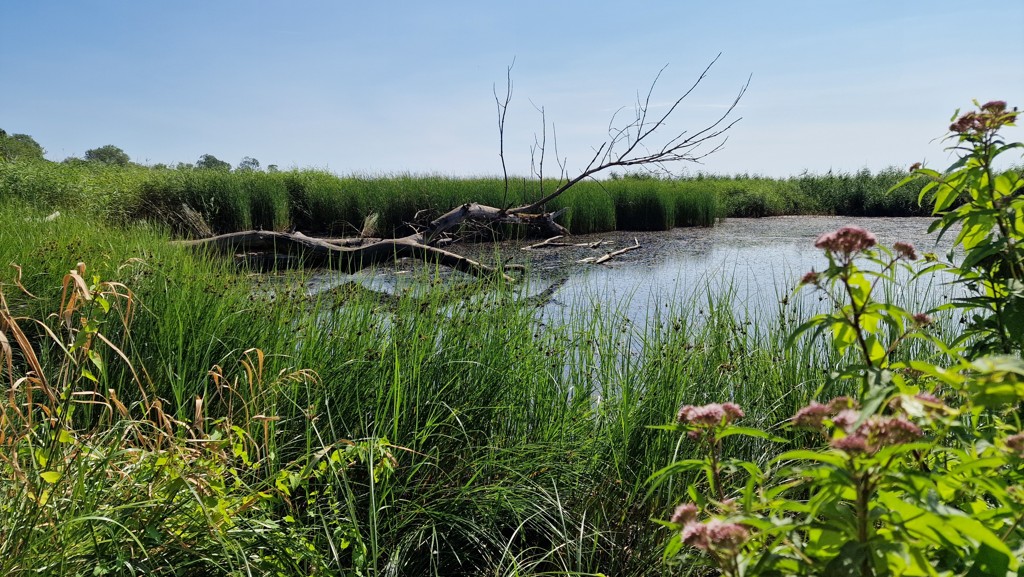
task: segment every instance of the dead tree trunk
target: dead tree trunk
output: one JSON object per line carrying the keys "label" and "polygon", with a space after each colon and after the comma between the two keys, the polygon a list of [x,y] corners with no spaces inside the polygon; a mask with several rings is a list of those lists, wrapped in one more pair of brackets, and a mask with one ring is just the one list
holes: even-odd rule
{"label": "dead tree trunk", "polygon": [[183,246],[208,249],[227,254],[253,254],[292,257],[304,267],[336,269],[347,273],[353,273],[365,268],[389,262],[405,256],[443,265],[456,270],[477,276],[488,276],[500,273],[508,281],[515,280],[504,272],[455,253],[425,244],[415,235],[392,239],[320,239],[307,236],[299,232],[243,231],[198,240],[178,241]]}
{"label": "dead tree trunk", "polygon": [[[567,236],[570,232],[555,221],[563,212],[547,212],[546,205],[578,183],[613,168],[652,167],[664,170],[666,165],[683,162],[697,162],[720,149],[724,143],[723,134],[741,119],[729,118],[749,85],[749,79],[741,88],[733,101],[717,119],[695,132],[680,131],[667,138],[658,135],[683,102],[704,79],[719,57],[715,57],[685,92],[660,115],[651,116],[651,97],[664,68],[659,72],[644,98],[638,98],[632,120],[617,127],[615,115],[609,124],[608,138],[596,148],[586,167],[572,178],[567,175],[564,160],[557,161],[562,171],[556,188],[532,203],[519,206],[500,208],[471,202],[451,209],[408,236],[390,239],[317,239],[298,233],[284,233],[257,231],[236,232],[193,241],[178,241],[183,245],[232,253],[264,253],[293,256],[306,267],[324,267],[351,272],[404,257],[410,257],[434,262],[474,275],[502,274],[507,280],[513,280],[502,271],[440,248],[441,244],[452,240],[451,231],[469,223],[485,226],[509,224],[529,226],[548,236]],[[511,76],[504,101],[497,98],[502,167],[504,171],[504,113],[511,97]],[[543,166],[544,146],[539,144],[540,166]],[[539,176],[543,187],[543,172]]]}

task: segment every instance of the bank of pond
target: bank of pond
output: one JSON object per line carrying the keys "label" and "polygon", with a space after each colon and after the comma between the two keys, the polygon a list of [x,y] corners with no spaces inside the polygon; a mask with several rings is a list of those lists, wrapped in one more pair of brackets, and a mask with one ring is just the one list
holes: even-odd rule
{"label": "bank of pond", "polygon": [[[312,234],[335,236],[355,235],[364,230],[372,214],[373,232],[386,236],[408,233],[410,223],[427,219],[468,201],[499,207],[526,204],[555,189],[559,182],[526,178],[457,178],[437,175],[339,176],[323,170],[308,169],[274,172],[104,165],[97,163],[56,163],[45,161],[0,162],[0,201],[16,199],[48,210],[87,210],[113,222],[128,222],[141,219],[164,223],[179,233],[192,236],[252,229],[275,230],[295,229]],[[877,172],[809,174],[783,179],[745,175],[727,176],[700,175],[682,178],[660,178],[644,174],[580,182],[546,206],[551,211],[566,209],[558,221],[575,234],[621,230],[664,230],[684,226],[711,226],[720,218],[814,214],[860,216],[925,216],[917,201],[922,181],[895,191],[889,191],[906,173],[896,168]]]}

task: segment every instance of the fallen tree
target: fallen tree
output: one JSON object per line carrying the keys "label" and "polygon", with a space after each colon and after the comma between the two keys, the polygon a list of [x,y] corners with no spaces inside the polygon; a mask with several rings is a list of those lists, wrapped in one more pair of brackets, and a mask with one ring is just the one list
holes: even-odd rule
{"label": "fallen tree", "polygon": [[[683,102],[705,78],[716,61],[717,56],[682,95],[676,98],[661,115],[652,115],[651,97],[664,69],[656,76],[645,96],[637,98],[632,119],[621,125],[616,125],[620,110],[609,121],[607,138],[594,151],[586,167],[570,178],[565,159],[556,158],[560,171],[555,189],[544,192],[544,167],[547,145],[547,122],[541,107],[543,133],[531,149],[531,172],[539,184],[538,200],[519,206],[494,207],[472,202],[456,207],[428,222],[412,225],[415,233],[399,238],[352,238],[338,239],[316,238],[297,232],[244,231],[180,242],[191,247],[206,248],[229,254],[269,255],[274,259],[285,257],[304,266],[333,268],[349,273],[404,257],[409,257],[433,262],[474,275],[506,274],[507,266],[501,271],[443,248],[456,243],[472,229],[487,228],[492,230],[503,225],[524,226],[542,236],[569,236],[569,231],[555,221],[563,211],[549,212],[545,206],[580,182],[615,168],[630,169],[638,167],[669,172],[668,165],[686,162],[697,162],[720,149],[725,141],[724,135],[739,119],[730,117],[749,85],[749,79],[721,115],[699,130],[674,132],[667,138],[660,135]],[[508,68],[504,98],[495,97],[498,110],[499,151],[507,194],[509,183],[504,154],[505,115],[512,96],[511,67]],[[592,262],[603,262],[616,255],[607,256]]]}

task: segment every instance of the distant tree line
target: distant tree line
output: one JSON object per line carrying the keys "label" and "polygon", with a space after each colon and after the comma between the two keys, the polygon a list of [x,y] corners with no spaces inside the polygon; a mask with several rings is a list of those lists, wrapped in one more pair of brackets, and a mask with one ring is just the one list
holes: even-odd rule
{"label": "distant tree line", "polygon": [[[26,134],[10,134],[0,128],[0,161],[44,160],[45,150],[34,138]],[[71,156],[62,161],[67,164],[87,163],[120,166],[126,166],[132,163],[130,156],[122,149],[112,144],[106,145],[87,150],[82,158]],[[190,169],[232,171],[231,164],[218,158],[211,154],[202,154],[195,164],[178,162],[173,168],[182,169]],[[261,170],[261,163],[253,157],[244,156],[234,170],[244,172]],[[267,172],[277,172],[277,166],[272,164],[267,167]],[[153,165],[154,168],[171,168],[171,166],[161,163]]]}

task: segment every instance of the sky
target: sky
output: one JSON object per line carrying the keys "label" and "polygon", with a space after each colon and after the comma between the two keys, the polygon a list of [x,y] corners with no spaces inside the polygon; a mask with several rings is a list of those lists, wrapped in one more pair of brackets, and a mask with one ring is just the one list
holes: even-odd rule
{"label": "sky", "polygon": [[[346,175],[419,174],[501,176],[495,91],[504,95],[507,74],[514,84],[504,132],[505,159],[510,175],[530,175],[532,144],[547,132],[547,175],[557,170],[554,147],[570,173],[582,169],[606,138],[613,118],[630,118],[638,97],[645,97],[656,77],[649,114],[658,115],[687,90],[717,55],[715,64],[654,137],[699,130],[719,117],[750,79],[722,149],[700,161],[674,167],[683,173],[747,174],[782,177],[808,172],[879,170],[920,161],[940,169],[952,161],[942,139],[954,110],[971,108],[971,101],[1003,100],[1024,109],[1024,3],[1020,0],[694,1],[509,1],[357,2],[318,0],[34,1],[0,0],[0,129],[34,136],[53,161],[84,154],[86,150],[112,143],[143,164],[191,162],[208,153],[234,165],[247,156],[283,169],[315,167]],[[1024,141],[1024,128],[1008,130],[1006,137]]]}

